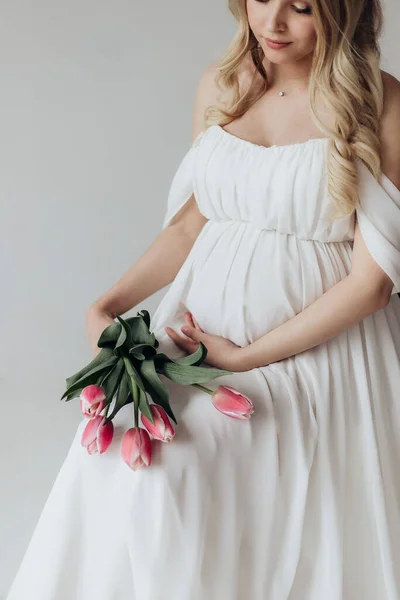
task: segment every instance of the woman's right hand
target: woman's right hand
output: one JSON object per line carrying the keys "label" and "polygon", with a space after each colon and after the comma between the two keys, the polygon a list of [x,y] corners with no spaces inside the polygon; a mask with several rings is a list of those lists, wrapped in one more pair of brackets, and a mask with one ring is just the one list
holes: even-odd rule
{"label": "woman's right hand", "polygon": [[111,324],[115,322],[114,318],[104,310],[94,305],[87,311],[86,322],[87,332],[94,357],[101,352],[101,348],[98,347],[97,344],[102,332]]}

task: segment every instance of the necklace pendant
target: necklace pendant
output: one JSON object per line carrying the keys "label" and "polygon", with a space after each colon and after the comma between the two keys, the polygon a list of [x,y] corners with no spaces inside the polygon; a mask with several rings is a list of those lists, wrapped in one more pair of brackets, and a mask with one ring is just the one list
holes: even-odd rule
{"label": "necklace pendant", "polygon": [[284,96],[284,92],[282,91],[280,91],[279,94],[279,96]]}

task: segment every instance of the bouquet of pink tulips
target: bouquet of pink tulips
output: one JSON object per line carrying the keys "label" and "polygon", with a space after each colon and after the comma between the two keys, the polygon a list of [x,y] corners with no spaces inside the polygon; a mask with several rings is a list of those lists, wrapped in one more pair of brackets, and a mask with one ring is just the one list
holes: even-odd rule
{"label": "bouquet of pink tulips", "polygon": [[[159,342],[149,329],[150,319],[149,312],[144,310],[125,320],[117,315],[118,321],[111,324],[103,331],[97,343],[101,351],[88,365],[66,380],[67,388],[60,400],[79,397],[83,415],[88,419],[81,442],[89,454],[104,453],[112,442],[114,431],[112,420],[122,407],[132,402],[134,406],[134,427],[126,431],[122,440],[121,457],[132,470],[151,465],[152,447],[151,436],[155,439],[168,443],[174,438],[175,430],[171,420],[178,423],[170,405],[168,389],[158,375],[162,375],[179,384],[195,386],[211,395],[213,404],[220,412],[237,419],[249,419],[254,410],[252,401],[229,386],[220,386],[214,391],[204,387],[201,383],[232,372],[224,370],[200,366],[207,354],[207,349],[201,341],[195,353],[175,359],[157,351]],[[140,411],[142,427],[138,424]]]}

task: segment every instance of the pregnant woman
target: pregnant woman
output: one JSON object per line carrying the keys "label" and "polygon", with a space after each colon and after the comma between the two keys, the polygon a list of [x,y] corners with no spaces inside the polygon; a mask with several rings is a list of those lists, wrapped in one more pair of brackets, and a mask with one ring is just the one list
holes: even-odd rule
{"label": "pregnant woman", "polygon": [[203,390],[165,380],[178,423],[172,444],[155,443],[151,465],[134,471],[121,460],[121,437],[132,424],[132,406],[126,405],[115,418],[115,435],[107,452],[90,456],[80,442],[87,420],[83,419],[51,491],[8,596],[12,600],[400,600],[400,250],[400,82],[380,68],[379,38],[383,14],[379,0],[230,0],[230,9],[238,22],[236,37],[220,61],[204,70],[197,89],[193,121],[193,139],[172,180],[161,232],[146,252],[114,286],[94,302],[87,314],[88,334],[95,355],[100,334],[109,324],[163,287],[171,284],[152,317],[151,328],[160,343],[159,351],[178,358],[195,351],[200,340],[208,349],[206,363],[232,372],[210,382],[207,387],[230,386],[249,397],[255,407],[250,419],[234,419],[220,413]]}

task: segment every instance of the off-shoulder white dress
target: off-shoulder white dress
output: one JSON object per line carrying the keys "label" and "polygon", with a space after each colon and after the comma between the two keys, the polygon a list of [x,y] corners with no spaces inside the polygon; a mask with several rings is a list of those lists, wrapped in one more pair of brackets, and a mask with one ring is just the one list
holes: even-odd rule
{"label": "off-shoulder white dress", "polygon": [[[356,216],[370,253],[395,283],[389,305],[320,346],[267,366],[214,379],[207,387],[229,384],[253,398],[256,410],[249,422],[233,420],[215,410],[208,395],[196,388],[180,386],[164,378],[179,423],[173,444],[155,443],[152,467],[132,472],[120,459],[120,441],[125,430],[133,425],[132,404],[123,408],[116,418],[116,436],[106,454],[89,456],[79,443],[86,420],[81,422],[46,503],[7,600],[400,600],[400,299],[396,292],[400,292],[400,192],[385,175],[379,184],[358,158],[360,195]],[[162,329],[168,324],[179,331],[185,310],[191,311],[204,331],[225,337],[244,347],[306,308],[350,272],[354,234],[354,215],[329,222],[331,203],[327,190],[327,137],[301,143],[265,148],[237,137],[215,124],[198,136],[183,158],[172,181],[163,228],[194,192],[200,211],[209,219],[153,316],[151,328],[160,342],[159,350],[176,357],[184,355]]]}

